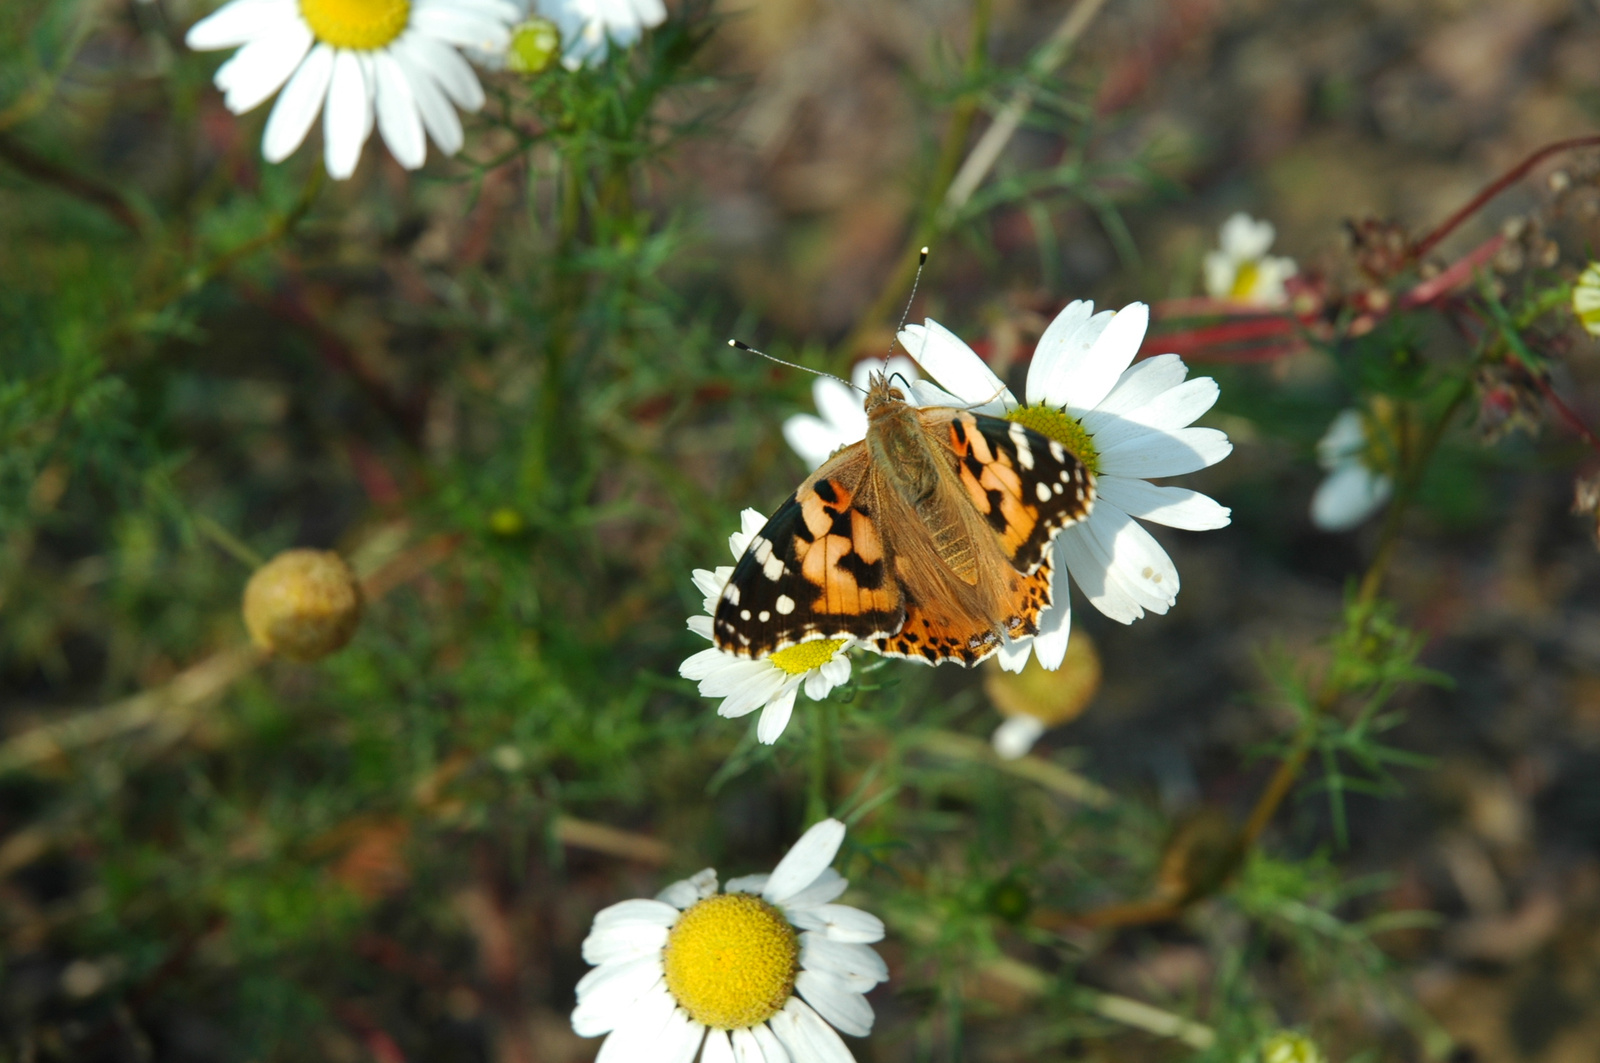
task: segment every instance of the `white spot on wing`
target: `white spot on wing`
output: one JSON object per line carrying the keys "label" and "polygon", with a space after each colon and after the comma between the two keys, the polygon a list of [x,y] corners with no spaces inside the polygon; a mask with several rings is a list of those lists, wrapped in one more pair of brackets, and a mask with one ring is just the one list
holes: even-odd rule
{"label": "white spot on wing", "polygon": [[775,605],[776,611],[781,615],[787,615],[793,612],[795,607],[795,603],[793,599],[786,595],[780,595],[777,599]]}
{"label": "white spot on wing", "polygon": [[740,615],[742,620],[749,621],[752,615],[750,611],[747,608],[746,610],[742,610]]}
{"label": "white spot on wing", "polygon": [[1034,461],[1026,430],[1022,424],[1017,422],[1012,422],[1008,433],[1017,451],[1018,461],[1023,470],[1031,470],[1034,466]]}
{"label": "white spot on wing", "polygon": [[758,615],[759,622],[766,623],[771,619],[771,613],[767,610],[762,610]]}
{"label": "white spot on wing", "polygon": [[775,556],[770,556],[770,545],[769,548],[769,555],[763,563],[763,574],[770,580],[776,582],[785,574],[785,567],[781,559]]}
{"label": "white spot on wing", "polygon": [[1039,501],[1044,502],[1048,501],[1052,496],[1050,485],[1041,482],[1036,485],[1036,491]]}
{"label": "white spot on wing", "polygon": [[725,588],[723,592],[723,598],[731,604],[738,605],[740,601],[740,592],[737,586],[730,582]]}
{"label": "white spot on wing", "polygon": [[1058,441],[1050,440],[1050,452],[1054,460],[1059,463],[1064,463],[1066,459],[1066,454],[1062,445]]}

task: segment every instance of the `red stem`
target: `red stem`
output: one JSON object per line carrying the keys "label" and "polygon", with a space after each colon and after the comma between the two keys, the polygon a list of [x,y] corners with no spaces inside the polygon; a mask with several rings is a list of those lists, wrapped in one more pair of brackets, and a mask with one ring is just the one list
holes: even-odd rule
{"label": "red stem", "polygon": [[1600,134],[1554,142],[1539,149],[1484,188],[1467,204],[1412,246],[1408,257],[1413,261],[1421,259],[1455,229],[1505,189],[1520,180],[1539,163],[1552,156],[1566,151],[1589,146],[1600,146]]}

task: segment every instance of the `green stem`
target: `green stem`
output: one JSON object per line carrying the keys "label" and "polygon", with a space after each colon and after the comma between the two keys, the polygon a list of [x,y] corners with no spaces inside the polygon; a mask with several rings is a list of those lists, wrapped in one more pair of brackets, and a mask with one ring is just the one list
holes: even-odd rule
{"label": "green stem", "polygon": [[831,765],[831,752],[834,708],[831,701],[825,700],[817,703],[812,715],[810,773],[807,808],[807,823],[815,823],[827,818],[829,811],[829,776]]}
{"label": "green stem", "polygon": [[[1443,412],[1431,425],[1407,463],[1406,470],[1385,518],[1374,555],[1360,583],[1354,601],[1345,614],[1351,618],[1369,616],[1365,608],[1375,600],[1392,559],[1406,513],[1415,498],[1427,466],[1455,415],[1471,393],[1473,377],[1465,374]],[[1341,692],[1337,683],[1328,678],[1324,682],[1310,710],[1303,720],[1289,752],[1280,764],[1254,807],[1241,833],[1241,853],[1256,842],[1292,789],[1314,746],[1320,718],[1334,707]]]}

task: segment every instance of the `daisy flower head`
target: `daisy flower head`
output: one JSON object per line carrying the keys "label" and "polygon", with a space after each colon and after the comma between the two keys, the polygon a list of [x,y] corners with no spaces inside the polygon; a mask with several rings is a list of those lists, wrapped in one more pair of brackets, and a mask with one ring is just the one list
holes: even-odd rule
{"label": "daisy flower head", "polygon": [[585,960],[596,966],[578,983],[572,1025],[579,1036],[606,1036],[596,1063],[691,1063],[698,1054],[703,1063],[849,1063],[853,1058],[838,1033],[867,1036],[875,1016],[864,994],[889,976],[885,963],[869,945],[882,939],[885,927],[875,915],[835,902],[849,883],[830,866],[845,835],[845,825],[831,818],[809,828],[770,873],[730,879],[721,893],[712,868],[666,887],[654,900],[627,900],[598,912],[582,950]]}
{"label": "daisy flower head", "polygon": [[[802,689],[811,700],[822,700],[836,687],[848,681],[852,669],[846,652],[859,643],[852,639],[814,639],[790,646],[758,659],[742,657],[713,646],[692,655],[679,668],[680,676],[698,682],[701,696],[723,699],[717,710],[719,715],[736,719],[759,709],[763,711],[757,727],[758,740],[772,745],[788,726],[798,694]],[[695,569],[691,577],[704,597],[704,614],[688,618],[689,629],[709,640],[713,639],[712,618],[719,598],[733,572],[733,566],[721,566],[713,570]],[[741,516],[741,530],[730,535],[729,544],[735,561],[743,556],[752,538],[762,530],[767,518],[755,509],[746,509]]]}
{"label": "daisy flower head", "polygon": [[1230,454],[1233,446],[1220,430],[1190,426],[1215,403],[1220,390],[1212,378],[1186,379],[1187,367],[1176,354],[1164,354],[1133,364],[1148,325],[1149,307],[1141,303],[1096,314],[1092,302],[1079,300],[1063,309],[1041,336],[1029,369],[1024,399],[1020,402],[969,346],[935,321],[906,327],[899,335],[907,350],[937,385],[925,381],[914,386],[920,404],[961,406],[1017,422],[1063,445],[1095,475],[1095,497],[1089,516],[1057,533],[1052,550],[1052,578],[1060,588],[1038,618],[1039,634],[1003,645],[998,654],[1003,669],[1020,672],[1032,650],[1046,669],[1058,669],[1066,653],[1071,609],[1062,576],[1066,572],[1096,610],[1125,624],[1151,613],[1165,613],[1176,600],[1180,584],[1177,570],[1164,549],[1134,518],[1189,530],[1210,530],[1228,525],[1232,511],[1193,489],[1151,484],[1152,479],[1182,475],[1213,465]]}
{"label": "daisy flower head", "polygon": [[1390,498],[1393,488],[1393,478],[1379,467],[1380,446],[1374,439],[1368,419],[1358,409],[1345,409],[1336,416],[1317,445],[1318,462],[1328,474],[1316,490],[1311,501],[1310,513],[1313,524],[1321,530],[1337,533],[1352,530],[1375,514]]}
{"label": "daisy flower head", "polygon": [[1583,328],[1591,335],[1600,336],[1600,262],[1591,262],[1582,272],[1574,286],[1572,296],[1573,310]]}
{"label": "daisy flower head", "polygon": [[1241,211],[1228,218],[1220,227],[1218,248],[1207,253],[1204,259],[1204,277],[1207,294],[1213,298],[1278,307],[1288,301],[1284,283],[1298,271],[1292,258],[1267,255],[1275,238],[1275,227],[1268,221],[1254,219]]}
{"label": "daisy flower head", "polygon": [[667,13],[662,0],[537,0],[534,5],[538,14],[554,23],[559,30],[562,46],[562,62],[570,70],[596,65],[605,59],[611,45],[626,48],[638,41],[645,29],[654,28],[665,21]]}
{"label": "daisy flower head", "polygon": [[337,180],[352,176],[374,124],[394,158],[409,170],[425,162],[427,138],[446,154],[456,154],[465,139],[456,109],[476,112],[484,103],[482,87],[459,50],[504,51],[519,11],[511,0],[232,0],[191,28],[185,40],[192,50],[238,49],[213,78],[231,112],[243,114],[278,94],[262,138],[263,157],[279,163],[300,147],[318,114],[322,113],[326,171]]}
{"label": "daisy flower head", "polygon": [[788,418],[783,424],[783,434],[790,446],[813,471],[840,448],[864,439],[869,425],[862,399],[873,373],[881,370],[893,380],[897,376],[909,384],[915,384],[919,378],[914,362],[903,356],[894,356],[885,363],[871,359],[858,362],[852,372],[852,388],[830,376],[818,376],[812,386],[817,415],[797,414]]}

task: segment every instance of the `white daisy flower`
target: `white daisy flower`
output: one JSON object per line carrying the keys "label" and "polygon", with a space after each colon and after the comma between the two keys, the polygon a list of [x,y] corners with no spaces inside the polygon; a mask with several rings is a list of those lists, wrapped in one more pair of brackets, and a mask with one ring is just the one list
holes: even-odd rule
{"label": "white daisy flower", "polygon": [[1583,328],[1592,335],[1600,335],[1600,263],[1592,262],[1582,271],[1573,289],[1572,298],[1574,312]]}
{"label": "white daisy flower", "polygon": [[888,977],[887,965],[869,944],[883,939],[884,926],[877,916],[833,902],[849,883],[830,867],[845,834],[844,824],[829,818],[807,831],[769,874],[732,879],[720,894],[714,868],[668,886],[653,900],[627,900],[599,912],[583,945],[584,960],[596,965],[578,984],[572,1026],[580,1036],[607,1036],[595,1063],[691,1063],[697,1055],[706,1063],[854,1063],[838,1033],[867,1036],[875,1016],[864,994]]}
{"label": "white daisy flower", "polygon": [[185,40],[193,50],[240,49],[218,69],[214,80],[230,110],[240,115],[278,94],[263,136],[262,153],[268,162],[281,162],[299,147],[320,111],[324,115],[325,167],[336,180],[351,176],[375,123],[395,160],[412,170],[424,164],[428,137],[446,154],[455,154],[463,145],[463,130],[455,108],[474,112],[483,106],[484,95],[475,73],[457,50],[504,51],[518,13],[511,0],[233,0],[191,28]]}
{"label": "white daisy flower", "polygon": [[1053,545],[1053,604],[1040,614],[1038,635],[1003,645],[997,654],[1004,669],[1020,672],[1032,649],[1045,669],[1058,669],[1065,655],[1070,627],[1070,604],[1060,574],[1067,571],[1091,604],[1111,619],[1128,624],[1149,612],[1164,613],[1174,603],[1180,586],[1177,570],[1163,548],[1134,518],[1189,530],[1215,529],[1228,525],[1232,511],[1193,489],[1150,484],[1147,480],[1191,473],[1221,461],[1233,448],[1224,433],[1190,425],[1216,402],[1220,389],[1211,377],[1186,380],[1187,368],[1176,354],[1163,354],[1132,365],[1148,325],[1149,307],[1136,302],[1117,312],[1094,313],[1091,301],[1069,303],[1042,335],[1029,368],[1024,405],[965,343],[931,319],[924,326],[910,325],[899,334],[906,351],[948,392],[926,381],[914,386],[920,404],[961,406],[1017,422],[1063,444],[1096,474],[1096,499],[1089,517],[1060,531]]}
{"label": "white daisy flower", "polygon": [[814,401],[819,416],[804,414],[793,415],[784,422],[783,433],[790,446],[813,471],[841,447],[864,440],[868,425],[863,400],[871,375],[881,369],[892,379],[897,376],[914,385],[919,379],[914,362],[903,356],[896,356],[883,363],[869,359],[856,363],[852,373],[853,389],[832,377],[818,377],[813,384]]}
{"label": "white daisy flower", "polygon": [[1310,511],[1313,523],[1322,530],[1338,533],[1351,530],[1367,520],[1387,502],[1393,491],[1392,477],[1370,465],[1375,448],[1369,436],[1367,419],[1357,409],[1346,409],[1337,415],[1317,445],[1318,462],[1329,473],[1313,494]]}
{"label": "white daisy flower", "polygon": [[1298,271],[1292,258],[1271,256],[1267,254],[1275,238],[1275,228],[1269,221],[1253,219],[1240,211],[1228,218],[1219,229],[1219,249],[1207,253],[1204,260],[1205,285],[1208,295],[1214,298],[1272,306],[1282,305],[1288,301],[1284,282]]}
{"label": "white daisy flower", "polygon": [[[701,696],[723,699],[717,710],[722,717],[739,718],[759,709],[763,710],[757,728],[758,740],[773,745],[788,725],[798,692],[803,688],[809,699],[821,700],[850,677],[851,669],[847,651],[858,643],[852,639],[815,639],[785,648],[761,659],[744,658],[713,646],[686,659],[679,668],[681,677],[698,681]],[[695,569],[692,575],[696,586],[704,596],[705,615],[690,617],[688,628],[710,641],[715,607],[734,567],[722,566],[713,570]],[[742,528],[728,538],[734,560],[742,557],[752,538],[764,527],[767,518],[755,509],[747,509],[741,514]]]}
{"label": "white daisy flower", "polygon": [[611,45],[626,48],[638,41],[645,29],[656,27],[665,21],[667,13],[662,0],[536,0],[537,13],[552,22],[559,28],[563,49],[562,62],[568,69],[575,70],[584,65],[596,65],[604,60]]}

